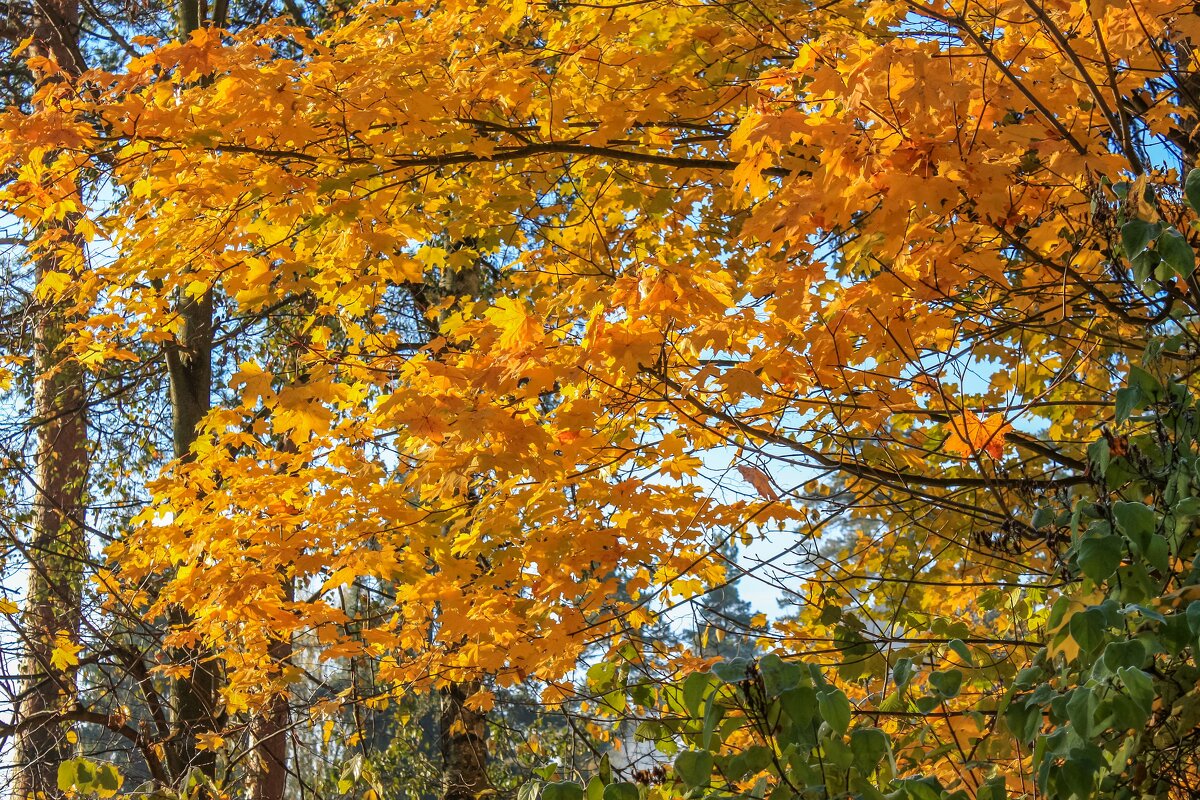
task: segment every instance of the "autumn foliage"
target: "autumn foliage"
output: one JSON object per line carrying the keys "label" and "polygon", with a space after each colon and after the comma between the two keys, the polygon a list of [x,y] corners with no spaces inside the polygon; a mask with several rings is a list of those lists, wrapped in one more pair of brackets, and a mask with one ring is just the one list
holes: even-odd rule
{"label": "autumn foliage", "polygon": [[[27,235],[23,258],[48,260],[29,301],[72,320],[53,369],[81,366],[96,398],[162,375],[163,352],[182,343],[185,304],[213,304],[213,404],[181,458],[151,454],[122,476],[144,498],[90,572],[109,624],[154,628],[149,681],[188,678],[200,663],[219,666],[222,729],[206,733],[201,749],[231,748],[246,720],[284,696],[315,726],[337,709],[469,684],[468,707],[487,713],[501,691],[530,686],[545,705],[590,702],[605,718],[650,717],[670,770],[648,787],[604,779],[622,798],[733,793],[806,797],[1185,796],[1197,778],[1193,572],[1200,473],[1193,474],[1196,310],[1196,228],[1200,17],[1178,0],[923,2],[387,2],[330,12],[319,31],[281,20],[230,30],[202,26],[183,41],[135,40],[136,57],[74,77],[35,52],[36,97],[0,115],[1,205]],[[644,645],[655,621],[729,581],[728,544],[776,549],[757,568],[795,608],[755,629],[760,666],[713,667],[701,647]],[[305,702],[305,673],[280,642],[308,642],[316,669],[370,665],[372,687]],[[33,381],[28,354],[12,347],[3,364],[17,383]],[[559,775],[542,793],[565,800],[591,776]],[[158,412],[149,400],[129,413],[151,428]],[[60,651],[76,661],[89,651],[70,636]],[[622,664],[585,682],[580,666]],[[237,793],[234,766],[213,792]]]}

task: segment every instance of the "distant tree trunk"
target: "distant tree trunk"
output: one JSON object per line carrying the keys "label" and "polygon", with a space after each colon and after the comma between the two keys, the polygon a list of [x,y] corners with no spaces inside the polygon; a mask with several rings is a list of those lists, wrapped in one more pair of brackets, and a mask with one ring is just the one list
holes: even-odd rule
{"label": "distant tree trunk", "polygon": [[[255,716],[251,725],[254,752],[249,783],[250,789],[248,793],[250,800],[283,800],[287,783],[288,751],[287,745],[291,722],[289,701],[285,694],[276,694],[265,711]],[[281,639],[270,646],[270,654],[273,660],[286,665],[290,660],[293,648],[290,639]]]}
{"label": "distant tree trunk", "polygon": [[[443,800],[472,800],[491,787],[487,772],[488,757],[486,713],[467,708],[463,701],[481,689],[480,681],[453,682],[440,690],[441,711],[440,718],[440,746],[443,769]],[[440,288],[442,295],[479,298],[483,291],[483,261],[478,259],[471,267],[456,271],[448,268],[443,273]],[[454,248],[475,246],[473,241],[466,241]]]}
{"label": "distant tree trunk", "polygon": [[[17,800],[62,797],[57,786],[58,764],[72,756],[66,726],[55,712],[76,705],[75,668],[54,666],[52,656],[58,636],[77,641],[80,627],[83,569],[88,554],[84,528],[84,499],[89,460],[84,375],[80,366],[67,361],[63,346],[69,319],[62,307],[41,308],[35,334],[34,423],[37,427],[34,520],[28,552],[28,588],[20,633],[24,645],[21,688],[16,711],[18,721],[37,720],[18,729],[15,751],[16,773],[11,796]],[[47,0],[35,5],[30,53],[56,61],[69,77],[78,76],[84,67],[78,50],[79,10],[72,0]],[[38,279],[50,271],[72,273],[82,267],[82,243],[68,231],[59,254],[42,255],[35,264]],[[72,226],[71,218],[61,225]]]}
{"label": "distant tree trunk", "polygon": [[486,713],[467,708],[464,701],[482,687],[478,681],[452,682],[440,691],[441,708],[440,721],[441,734],[440,747],[443,765],[443,800],[472,800],[491,787],[487,772],[488,750],[486,740]]}
{"label": "distant tree trunk", "polygon": [[[178,296],[177,310],[182,322],[178,339],[166,348],[172,414],[174,455],[184,462],[191,459],[191,447],[198,437],[200,424],[211,407],[214,297],[210,288],[199,297]],[[173,760],[177,779],[186,775],[189,769],[196,768],[209,778],[216,774],[216,753],[210,749],[200,750],[197,746],[198,736],[221,729],[222,715],[219,691],[221,676],[217,665],[206,648],[199,646],[175,653],[176,662],[192,666],[190,674],[172,683],[173,734],[177,742]],[[204,24],[199,0],[176,0],[177,29],[179,41],[185,41]],[[180,609],[172,615],[171,624],[186,625],[191,619]]]}
{"label": "distant tree trunk", "polygon": [[[18,720],[45,720],[21,728],[17,740],[16,760],[19,770],[13,792],[16,800],[59,796],[56,777],[59,763],[69,758],[71,749],[66,740],[66,727],[52,712],[75,704],[75,669],[54,667],[51,656],[57,636],[77,640],[81,616],[81,593],[87,549],[83,526],[84,495],[88,465],[86,410],[82,371],[75,365],[58,366],[65,321],[55,309],[47,309],[38,323],[36,349],[37,370],[44,376],[36,383],[34,405],[38,427],[35,513],[32,539],[29,545],[28,588],[21,632],[25,647],[22,669],[22,687],[17,712]],[[40,273],[54,266],[43,261],[37,265]]]}
{"label": "distant tree trunk", "polygon": [[[249,762],[247,779],[249,800],[283,800],[286,792],[288,771],[288,740],[291,730],[291,720],[289,698],[284,692],[273,696],[268,706],[253,717],[250,724],[252,754]],[[276,344],[285,364],[283,372],[290,375],[292,386],[307,382],[308,374],[300,356],[306,347],[284,343],[301,342],[308,344],[307,328],[294,330],[284,323],[278,331]],[[268,648],[269,658],[283,670],[291,664],[294,650],[290,633],[273,641]],[[279,579],[284,600],[291,603],[295,598],[295,583],[288,573],[288,566],[279,567]],[[281,452],[295,454],[299,449],[290,437],[282,435],[275,447]],[[316,314],[316,302],[310,294],[298,298],[305,315]]]}
{"label": "distant tree trunk", "polygon": [[[289,699],[285,694],[280,693],[273,696],[267,708],[255,716],[251,723],[252,746],[254,750],[248,779],[249,789],[248,794],[249,800],[283,800],[286,789],[288,769],[288,739],[291,723]],[[270,645],[269,652],[271,659],[282,666],[290,664],[293,653],[292,639],[288,636],[277,640]],[[284,575],[282,579],[285,591],[285,597],[290,603],[294,598],[294,583]]]}
{"label": "distant tree trunk", "polygon": [[[197,438],[200,423],[209,410],[211,403],[213,330],[213,298],[210,290],[200,298],[181,298],[177,309],[183,324],[178,340],[167,348],[166,355],[170,384],[170,397],[173,414],[174,457],[185,461],[191,458],[191,446]],[[197,749],[197,736],[220,729],[219,670],[204,647],[177,651],[174,655],[176,662],[192,666],[190,674],[174,681],[172,688],[173,729],[177,741],[173,761],[175,777],[182,777],[189,768],[196,767],[210,777],[215,773],[215,752]],[[190,620],[181,609],[172,615],[171,624],[184,625]]]}

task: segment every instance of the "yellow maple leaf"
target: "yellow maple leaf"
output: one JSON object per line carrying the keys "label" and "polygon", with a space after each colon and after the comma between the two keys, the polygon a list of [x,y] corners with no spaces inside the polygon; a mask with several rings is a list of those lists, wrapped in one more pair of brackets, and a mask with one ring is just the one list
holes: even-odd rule
{"label": "yellow maple leaf", "polygon": [[511,298],[504,297],[498,300],[494,308],[487,313],[488,318],[502,331],[496,343],[500,348],[508,350],[520,350],[529,346],[543,335],[543,324],[531,314],[525,304]]}
{"label": "yellow maple leaf", "polygon": [[201,733],[196,736],[197,744],[196,746],[198,750],[203,750],[214,751],[220,748],[225,741],[223,737],[216,733]]}
{"label": "yellow maple leaf", "polygon": [[491,711],[495,703],[495,697],[494,693],[485,689],[481,689],[463,700],[464,705],[469,709],[486,713],[486,712]]}
{"label": "yellow maple leaf", "polygon": [[64,670],[79,663],[78,652],[82,649],[82,645],[72,642],[67,631],[61,629],[55,636],[55,646],[51,653],[51,664],[55,669]]}
{"label": "yellow maple leaf", "polygon": [[36,291],[37,299],[49,299],[61,297],[72,282],[71,276],[62,272],[54,271],[47,271],[40,276]]}

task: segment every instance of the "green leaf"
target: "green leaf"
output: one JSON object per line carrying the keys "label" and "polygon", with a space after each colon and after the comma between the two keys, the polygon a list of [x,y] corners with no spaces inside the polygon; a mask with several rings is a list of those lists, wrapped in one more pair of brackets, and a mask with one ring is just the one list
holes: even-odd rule
{"label": "green leaf", "polygon": [[1120,563],[1124,548],[1123,538],[1115,535],[1089,536],[1079,542],[1076,557],[1077,564],[1085,575],[1098,583],[1112,576],[1116,571]]}
{"label": "green leaf", "polygon": [[1156,569],[1162,572],[1169,572],[1170,554],[1170,547],[1165,537],[1154,533],[1150,538],[1145,549],[1145,556],[1147,561]]}
{"label": "green leaf", "polygon": [[1189,627],[1193,634],[1200,634],[1200,600],[1189,603],[1186,611],[1186,617]]}
{"label": "green leaf", "polygon": [[600,702],[616,713],[624,712],[627,708],[627,696],[624,687],[619,687],[603,695],[599,698]]}
{"label": "green leaf", "polygon": [[934,778],[921,778],[919,779],[910,779],[897,782],[910,800],[941,800],[942,787]]}
{"label": "green leaf", "polygon": [[121,784],[120,775],[116,767],[110,764],[104,764],[99,766],[96,772],[95,786],[102,795],[114,793],[120,788]]}
{"label": "green leaf", "polygon": [[947,646],[952,651],[968,666],[974,666],[974,662],[970,651],[966,644],[961,639],[952,639]]}
{"label": "green leaf", "polygon": [[1005,720],[1009,730],[1015,738],[1023,742],[1032,741],[1041,728],[1043,716],[1041,707],[1036,705],[1026,706],[1024,699],[1011,703],[1005,713]]}
{"label": "green leaf", "polygon": [[1139,604],[1130,604],[1119,611],[1122,614],[1128,615],[1135,612],[1140,615],[1148,619],[1164,624],[1167,620],[1165,616],[1153,608]]}
{"label": "green leaf", "polygon": [[585,788],[585,796],[586,800],[602,800],[605,789],[605,783],[601,780],[599,776],[593,776],[588,782]]}
{"label": "green leaf", "polygon": [[1060,766],[1062,780],[1069,793],[1079,798],[1090,798],[1095,775],[1095,771],[1092,765],[1068,758]]}
{"label": "green leaf", "polygon": [[[1089,460],[1096,468],[1096,474],[1102,478],[1107,471],[1111,456],[1110,449],[1106,439],[1100,438],[1094,442],[1089,446],[1087,451]],[[1127,410],[1123,418],[1118,411],[1117,420],[1119,422],[1128,417],[1129,410]]]}
{"label": "green leaf", "polygon": [[809,722],[816,712],[816,692],[808,687],[798,687],[781,693],[780,701],[784,709],[793,722],[800,724]]}
{"label": "green leaf", "polygon": [[1141,503],[1133,502],[1118,502],[1113,505],[1113,515],[1119,529],[1143,552],[1148,548],[1151,536],[1155,531],[1157,524],[1156,516],[1153,509]]}
{"label": "green leaf", "polygon": [[759,660],[758,667],[763,679],[765,692],[771,697],[778,697],[785,691],[798,686],[804,674],[803,668],[797,664],[786,662],[774,654],[768,654]]}
{"label": "green leaf", "polygon": [[713,691],[708,696],[705,703],[702,733],[702,746],[706,748],[710,747],[713,733],[725,712],[724,708],[714,703],[719,692]]}
{"label": "green leaf", "polygon": [[1098,649],[1105,642],[1105,618],[1103,612],[1096,608],[1090,608],[1071,616],[1068,625],[1070,635],[1085,653],[1091,653]]}
{"label": "green leaf", "polygon": [[1191,275],[1196,266],[1195,255],[1185,237],[1173,228],[1170,228],[1159,237],[1156,247],[1162,261],[1171,267],[1175,273],[1185,278]]}
{"label": "green leaf", "polygon": [[915,704],[919,712],[923,714],[929,714],[940,706],[942,702],[942,698],[938,696],[923,696],[915,699]]}
{"label": "green leaf", "polygon": [[913,661],[909,658],[899,658],[893,669],[892,675],[897,688],[901,689],[907,686],[914,674],[913,667]]}
{"label": "green leaf", "polygon": [[818,707],[822,718],[829,724],[831,728],[839,734],[844,734],[849,726],[851,715],[851,709],[850,704],[845,694],[839,690],[834,689],[817,693]]}
{"label": "green leaf", "polygon": [[1116,392],[1115,405],[1115,422],[1120,423],[1129,419],[1133,411],[1142,406],[1147,400],[1137,386],[1128,386],[1120,389]]}
{"label": "green leaf", "polygon": [[679,754],[675,761],[675,772],[689,788],[699,788],[709,785],[713,768],[713,755],[706,751],[686,751]]}
{"label": "green leaf", "polygon": [[693,717],[699,717],[701,713],[701,706],[706,692],[712,684],[712,676],[706,672],[694,672],[686,678],[683,685],[683,696],[686,709]]}
{"label": "green leaf", "polygon": [[1129,667],[1140,669],[1146,657],[1146,651],[1144,645],[1137,640],[1111,642],[1105,647],[1102,659],[1104,666],[1111,672],[1116,673],[1120,668]]}
{"label": "green leaf", "polygon": [[761,771],[772,763],[772,753],[767,747],[756,745],[748,748],[741,753],[729,760],[727,768],[722,771],[727,779],[738,781]]}
{"label": "green leaf", "polygon": [[663,724],[662,722],[655,720],[646,720],[641,722],[635,727],[634,732],[635,741],[645,741],[656,742],[670,737],[670,733]]}
{"label": "green leaf", "polygon": [[602,800],[638,800],[639,796],[639,791],[636,784],[625,782],[611,784],[605,787],[602,796]]}
{"label": "green leaf", "polygon": [[956,669],[930,673],[929,684],[944,698],[952,698],[957,696],[960,691],[963,677],[963,673]]}
{"label": "green leaf", "polygon": [[1013,686],[1017,689],[1027,689],[1031,687],[1041,680],[1044,674],[1044,670],[1040,667],[1027,667],[1020,670],[1017,674],[1013,682]]}
{"label": "green leaf", "polygon": [[1139,388],[1150,400],[1156,400],[1163,396],[1163,388],[1159,380],[1150,373],[1136,364],[1132,364],[1129,369],[1128,378],[1128,383]]}
{"label": "green leaf", "polygon": [[877,728],[860,728],[853,731],[850,735],[850,748],[854,756],[854,762],[862,775],[868,775],[872,773],[887,753],[890,746],[889,738],[885,732]]}
{"label": "green leaf", "polygon": [[1143,709],[1148,714],[1151,710],[1155,694],[1152,680],[1149,675],[1139,669],[1130,667],[1119,669],[1116,673],[1125,686],[1128,693]]}
{"label": "green leaf", "polygon": [[1131,220],[1123,225],[1121,229],[1121,238],[1122,246],[1127,257],[1131,260],[1144,251],[1158,233],[1158,226],[1142,220]]}
{"label": "green leaf", "polygon": [[1200,212],[1200,169],[1193,169],[1187,174],[1184,184],[1184,192],[1188,203],[1193,210]]}
{"label": "green leaf", "polygon": [[751,662],[744,658],[735,658],[730,660],[715,664],[712,668],[712,673],[723,682],[734,684],[744,681],[749,677],[750,673]]}
{"label": "green leaf", "polygon": [[1136,730],[1141,728],[1149,718],[1150,711],[1141,707],[1132,697],[1124,694],[1113,694],[1108,701],[1111,705],[1113,722],[1110,726],[1117,730]]}
{"label": "green leaf", "polygon": [[602,662],[591,665],[587,671],[587,681],[589,688],[598,691],[605,691],[611,689],[616,673],[616,664],[609,662]]}
{"label": "green leaf", "polygon": [[984,785],[980,787],[976,794],[976,800],[1007,800],[1007,792],[1005,780],[1004,776],[998,776],[988,780]]}
{"label": "green leaf", "polygon": [[86,792],[91,791],[95,777],[94,765],[89,761],[82,758],[72,760],[75,772],[74,779],[74,784],[76,788]]}
{"label": "green leaf", "polygon": [[584,800],[584,790],[582,786],[576,783],[563,781],[548,783],[542,788],[541,796],[541,800]]}
{"label": "green leaf", "polygon": [[1050,508],[1043,506],[1036,509],[1032,517],[1031,525],[1034,529],[1040,530],[1048,526],[1053,523],[1056,515],[1054,511]]}
{"label": "green leaf", "polygon": [[64,761],[59,763],[57,770],[57,786],[60,791],[67,792],[75,787],[75,766],[73,761]]}
{"label": "green leaf", "polygon": [[613,783],[613,772],[610,758],[607,752],[601,758],[598,769],[598,776],[604,784]]}
{"label": "green leaf", "polygon": [[1138,254],[1131,262],[1132,269],[1135,282],[1140,285],[1145,283],[1151,276],[1155,274],[1159,265],[1160,258],[1156,251],[1147,249]]}
{"label": "green leaf", "polygon": [[1097,703],[1094,693],[1090,687],[1084,686],[1075,689],[1066,705],[1067,716],[1076,732],[1084,739],[1088,739],[1092,734],[1092,729]]}

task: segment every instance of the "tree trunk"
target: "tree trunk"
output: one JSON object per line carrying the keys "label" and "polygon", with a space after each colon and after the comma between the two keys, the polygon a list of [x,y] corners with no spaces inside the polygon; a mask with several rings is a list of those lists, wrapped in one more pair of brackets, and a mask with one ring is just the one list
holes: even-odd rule
{"label": "tree trunk", "polygon": [[[178,309],[183,322],[178,341],[168,346],[166,354],[170,384],[170,397],[173,415],[174,457],[184,461],[191,459],[191,446],[197,438],[200,423],[211,407],[213,327],[213,301],[211,291],[200,298],[181,298]],[[176,777],[181,778],[193,767],[210,777],[215,774],[215,752],[197,748],[197,737],[202,734],[216,732],[220,727],[219,671],[216,665],[203,647],[175,651],[173,661],[193,667],[190,674],[174,681],[172,688],[173,725],[177,746],[172,760]],[[183,611],[172,615],[172,625],[186,625],[189,620]]]}
{"label": "tree trunk", "polygon": [[[34,514],[28,553],[28,587],[20,633],[24,647],[21,668],[22,683],[16,710],[17,721],[39,720],[19,728],[16,742],[15,763],[17,770],[10,795],[17,800],[62,797],[57,785],[57,766],[72,755],[67,726],[54,712],[76,705],[75,669],[69,665],[52,663],[57,638],[77,642],[81,619],[83,567],[88,555],[84,527],[84,497],[89,462],[84,375],[79,365],[68,362],[62,346],[70,320],[60,306],[41,308],[35,334],[34,423],[37,427]],[[83,71],[77,43],[79,27],[78,9],[71,0],[49,0],[36,6],[30,53],[55,60],[72,77]],[[50,271],[71,274],[83,267],[82,243],[68,231],[58,254],[41,255],[36,264],[37,279]],[[71,217],[61,225],[72,226]]]}
{"label": "tree trunk", "polygon": [[[17,711],[18,720],[37,718],[46,720],[20,729],[17,741],[16,762],[19,768],[13,792],[16,799],[59,796],[56,779],[59,763],[71,757],[66,737],[67,726],[48,712],[75,705],[75,668],[53,666],[52,655],[58,636],[75,642],[79,635],[83,568],[88,552],[83,528],[84,494],[88,464],[85,400],[82,371],[75,364],[58,368],[64,320],[55,309],[46,310],[38,326],[36,348],[37,369],[43,376],[35,386],[35,412],[38,422],[35,514],[29,552],[28,589],[21,633],[26,647],[21,671],[23,683]],[[38,265],[39,274],[49,266],[43,262]]]}
{"label": "tree trunk", "polygon": [[[287,745],[291,722],[289,700],[284,693],[274,695],[267,709],[252,720],[251,727],[252,745],[254,749],[248,782],[250,800],[283,800],[287,783],[288,749]],[[291,662],[293,651],[292,640],[288,637],[273,642],[268,650],[272,660],[284,667]],[[285,576],[280,579],[284,582],[286,600],[294,600],[294,585],[291,579]]]}
{"label": "tree trunk", "polygon": [[[255,716],[251,726],[254,752],[249,783],[249,800],[283,800],[287,781],[288,736],[291,722],[289,701],[285,695],[276,693],[265,712]],[[283,663],[288,663],[292,654],[291,640],[281,640],[271,646],[271,656]]]}
{"label": "tree trunk", "polygon": [[[192,445],[198,437],[199,425],[211,407],[213,330],[213,295],[211,289],[198,298],[179,296],[176,306],[182,322],[179,338],[166,349],[173,422],[174,457],[183,461],[190,460]],[[222,716],[219,693],[220,677],[218,667],[204,646],[175,652],[175,662],[192,666],[190,674],[174,681],[172,686],[173,734],[177,742],[173,760],[177,779],[184,777],[191,768],[196,768],[211,779],[216,773],[216,753],[211,749],[200,750],[197,746],[199,735],[216,732],[221,728]],[[176,0],[178,40],[185,42],[204,24],[198,0]],[[172,624],[185,625],[190,621],[184,611],[172,615]]]}
{"label": "tree trunk", "polygon": [[[487,726],[486,713],[469,709],[464,704],[465,699],[481,689],[480,681],[453,682],[440,690],[441,709],[440,722],[440,745],[443,767],[443,800],[472,800],[491,787],[487,773],[488,749],[486,740]],[[474,299],[480,297],[483,291],[483,261],[478,259],[473,266],[457,271],[447,268],[442,275],[440,289],[443,296],[458,296]],[[452,249],[464,246],[471,247],[476,243],[468,240]]]}
{"label": "tree trunk", "polygon": [[464,701],[481,688],[479,681],[452,682],[440,691],[441,708],[440,721],[441,734],[440,747],[443,765],[443,800],[473,800],[491,787],[487,772],[486,713],[467,708]]}

